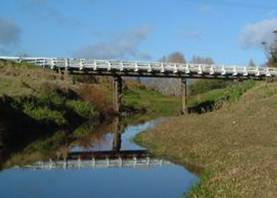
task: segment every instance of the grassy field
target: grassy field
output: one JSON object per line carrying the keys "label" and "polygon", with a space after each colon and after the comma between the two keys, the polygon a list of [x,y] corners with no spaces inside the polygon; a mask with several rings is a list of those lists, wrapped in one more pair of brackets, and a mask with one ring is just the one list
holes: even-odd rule
{"label": "grassy field", "polygon": [[[252,88],[252,86],[240,86],[239,90],[234,88],[229,95],[229,102],[223,104],[222,108],[212,112],[203,114],[193,114],[171,118],[164,122],[156,128],[142,134],[135,139],[139,142],[152,150],[154,154],[164,156],[179,163],[190,167],[193,165],[198,168],[201,179],[199,184],[193,188],[189,195],[191,197],[277,197],[277,88],[277,83],[258,83]],[[245,87],[251,88],[250,90],[243,94],[247,89],[241,89]]]}

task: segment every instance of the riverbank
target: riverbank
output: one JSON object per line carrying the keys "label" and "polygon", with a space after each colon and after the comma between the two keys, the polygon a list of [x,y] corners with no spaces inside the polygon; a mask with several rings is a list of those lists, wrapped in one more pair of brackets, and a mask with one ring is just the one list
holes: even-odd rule
{"label": "riverbank", "polygon": [[[26,152],[14,157],[10,162],[14,164],[13,168],[4,170],[0,172],[1,196],[11,197],[14,192],[21,197],[29,197],[33,192],[34,187],[38,186],[47,186],[37,193],[39,198],[43,193],[43,196],[52,197],[53,188],[58,193],[59,197],[66,197],[75,193],[77,187],[79,197],[110,197],[131,197],[135,194],[138,197],[180,197],[197,181],[198,178],[182,167],[171,163],[167,161],[150,157],[150,161],[147,160],[148,152],[130,140],[135,135],[153,126],[157,121],[155,120],[139,124],[135,121],[130,123],[121,122],[116,121],[113,123],[106,123],[98,128],[93,130],[88,126],[84,126],[86,132],[82,138],[65,145],[64,150],[67,155],[63,155],[62,150],[57,156],[45,158],[41,158],[22,165],[21,162],[31,157],[36,157],[41,152],[47,148],[57,151],[55,142],[63,139],[63,135],[61,132],[56,134],[53,138],[35,142],[29,146],[29,152],[33,149],[31,153],[27,154],[27,148]],[[16,189],[12,191],[10,189],[14,180],[19,181],[24,181],[25,188]],[[119,125],[121,129],[121,133],[114,132],[114,123]],[[82,152],[80,160],[76,159],[77,152]],[[93,153],[95,153],[95,161],[91,161]],[[124,182],[124,190],[118,190]],[[121,149],[117,154],[113,149]],[[64,161],[64,157],[67,157],[68,161]],[[91,152],[90,156],[84,153]],[[49,182],[49,178],[54,181],[56,182]],[[68,188],[68,186],[74,186],[74,188]],[[89,186],[93,186],[93,192]],[[118,186],[115,187],[115,180]],[[118,159],[120,153],[121,160]],[[33,181],[36,181],[35,186]],[[65,167],[64,162],[67,164]]]}
{"label": "riverbank", "polygon": [[277,125],[277,83],[259,83],[241,96],[239,100],[235,100],[230,103],[224,103],[220,109],[209,113],[201,114],[193,114],[177,117],[173,117],[165,121],[155,128],[138,136],[136,141],[147,147],[156,155],[165,156],[170,159],[184,165],[195,165],[203,169],[200,173],[201,179],[200,183],[194,187],[189,195],[191,197],[277,197],[277,137],[276,133]]}
{"label": "riverbank", "polygon": [[[106,77],[99,78],[92,76],[70,76],[59,74],[51,70],[39,68],[35,66],[24,63],[20,64],[8,61],[0,60],[0,100],[2,108],[9,107],[15,111],[20,112],[39,122],[48,124],[52,126],[67,126],[72,124],[72,121],[80,120],[80,122],[89,119],[106,119],[114,114],[112,107],[112,92],[111,79]],[[147,88],[139,83],[128,79],[124,81],[125,83],[124,88],[122,110],[128,114],[136,113],[140,113],[169,115],[178,114],[180,106],[178,98],[163,95],[153,90]]]}
{"label": "riverbank", "polygon": [[[99,78],[92,76],[66,76],[47,69],[43,69],[29,64],[24,63],[20,64],[8,61],[0,60],[0,161],[0,165],[9,158],[13,158],[12,163],[8,163],[3,167],[8,167],[16,162],[30,161],[41,157],[48,151],[54,151],[67,142],[70,141],[67,137],[81,124],[90,120],[95,126],[110,119],[116,115],[112,108],[112,88],[110,79],[106,77]],[[164,96],[134,81],[126,80],[125,84],[122,109],[129,115],[143,115],[143,119],[147,120],[157,114],[167,115],[177,114],[179,106],[177,98]],[[166,109],[160,104],[171,104]],[[30,155],[34,150],[41,151]],[[74,135],[84,135],[79,132]],[[24,157],[20,154],[24,151]]]}

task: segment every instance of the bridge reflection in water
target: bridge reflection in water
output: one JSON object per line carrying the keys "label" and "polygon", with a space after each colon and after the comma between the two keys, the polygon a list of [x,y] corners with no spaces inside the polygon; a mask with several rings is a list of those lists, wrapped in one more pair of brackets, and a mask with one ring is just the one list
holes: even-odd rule
{"label": "bridge reflection in water", "polygon": [[[183,167],[161,160],[153,158],[146,150],[128,140],[135,135],[155,125],[158,121],[151,121],[143,123],[131,123],[130,125],[125,122],[119,125],[119,120],[115,120],[112,124],[108,123],[102,125],[98,128],[93,127],[93,123],[80,126],[76,131],[66,133],[66,139],[59,139],[58,149],[53,151],[45,152],[45,156],[37,156],[36,162],[32,161],[27,166],[13,166],[23,159],[24,155],[12,164],[13,168],[5,169],[0,172],[0,191],[1,197],[20,197],[24,198],[35,197],[73,197],[112,197],[116,198],[129,197],[180,197],[198,181],[196,176]],[[36,150],[36,145],[41,145],[40,141],[32,145]],[[51,143],[46,137],[45,142]],[[32,155],[29,152],[25,155]],[[45,162],[40,160],[45,158]]]}
{"label": "bridge reflection in water", "polygon": [[[149,167],[167,165],[171,164],[170,162],[160,159],[152,158],[150,153],[144,149],[121,149],[122,145],[122,129],[119,116],[113,121],[112,126],[113,138],[111,148],[110,150],[100,148],[96,149],[93,147],[89,150],[70,151],[66,153],[62,156],[57,157],[57,159],[50,159],[47,161],[38,161],[33,164],[24,166],[23,168],[42,169],[69,169],[92,168],[141,168],[145,168]],[[94,144],[98,144],[95,141]]]}
{"label": "bridge reflection in water", "polygon": [[92,158],[91,160],[85,159],[87,160],[83,160],[80,158],[76,160],[50,160],[46,162],[44,161],[40,161],[35,163],[31,165],[24,166],[23,168],[40,169],[70,169],[91,168],[146,168],[156,166],[168,165],[172,164],[170,162],[159,159],[151,159],[150,157],[140,158],[135,157],[131,158],[123,158],[119,157],[118,159],[113,158],[109,158],[107,157],[106,159],[102,159]]}

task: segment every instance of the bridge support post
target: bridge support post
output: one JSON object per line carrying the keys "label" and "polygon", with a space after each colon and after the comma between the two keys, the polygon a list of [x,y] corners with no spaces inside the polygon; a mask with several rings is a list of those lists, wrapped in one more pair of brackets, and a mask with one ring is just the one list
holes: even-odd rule
{"label": "bridge support post", "polygon": [[187,88],[187,80],[185,78],[181,78],[181,92],[182,108],[181,112],[182,114],[186,114],[188,113],[187,98],[188,93]]}
{"label": "bridge support post", "polygon": [[123,82],[121,77],[119,76],[114,76],[113,79],[113,108],[116,113],[120,113],[120,108],[122,96],[122,90],[123,84],[122,84]]}
{"label": "bridge support post", "polygon": [[70,66],[70,62],[68,58],[67,57],[64,61],[65,65],[64,72],[64,77],[67,81],[68,80],[70,79],[68,67]]}
{"label": "bridge support post", "polygon": [[121,133],[120,118],[118,115],[114,120],[113,123],[113,146],[112,150],[117,153],[120,151],[121,147]]}

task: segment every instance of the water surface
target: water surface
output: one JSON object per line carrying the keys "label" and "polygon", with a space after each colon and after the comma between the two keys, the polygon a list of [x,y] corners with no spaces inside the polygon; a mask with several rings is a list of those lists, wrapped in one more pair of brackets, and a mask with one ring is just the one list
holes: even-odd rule
{"label": "water surface", "polygon": [[[40,197],[44,198],[61,197],[112,197],[116,198],[129,197],[163,197],[167,198],[181,197],[183,193],[189,190],[193,184],[197,181],[197,177],[181,166],[176,165],[172,163],[165,163],[162,165],[122,166],[117,166],[117,158],[116,153],[127,151],[135,154],[138,151],[146,151],[143,147],[135,144],[131,139],[137,134],[155,125],[159,121],[152,121],[141,124],[129,125],[126,127],[121,128],[119,120],[112,123],[112,127],[108,127],[102,130],[92,132],[80,139],[80,142],[87,142],[84,144],[76,142],[68,147],[68,151],[72,153],[100,152],[105,151],[106,158],[114,158],[115,166],[109,167],[104,165],[99,167],[87,166],[76,168],[65,168],[57,167],[38,169],[26,168],[11,168],[0,171],[0,198],[13,198],[17,197],[24,198]],[[122,156],[123,163],[131,162],[135,158],[127,156]],[[96,158],[96,163],[102,163],[103,159],[98,162]],[[140,157],[143,162],[144,155]],[[153,159],[146,154],[149,159]]]}

